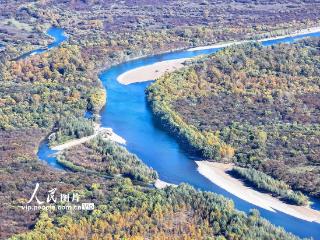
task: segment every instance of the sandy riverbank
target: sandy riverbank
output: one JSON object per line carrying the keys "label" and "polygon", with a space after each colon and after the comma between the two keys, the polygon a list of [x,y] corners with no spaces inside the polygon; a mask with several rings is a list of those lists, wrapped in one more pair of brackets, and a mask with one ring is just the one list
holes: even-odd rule
{"label": "sandy riverbank", "polygon": [[[117,81],[125,85],[138,82],[143,82],[157,79],[163,75],[167,72],[172,72],[181,68],[184,67],[184,62],[192,58],[183,58],[181,59],[170,60],[158,62],[153,64],[140,67],[130,70],[118,76]],[[260,42],[270,40],[274,40],[288,37],[292,37],[303,34],[307,34],[311,33],[320,32],[320,27],[314,27],[294,32],[290,34],[274,37],[267,38],[258,40]],[[221,43],[206,46],[191,48],[186,51],[193,51],[209,49],[214,48],[221,48],[253,41],[254,40],[245,40],[241,41]]]}
{"label": "sandy riverbank", "polygon": [[[285,213],[294,217],[308,221],[315,221],[320,223],[320,212],[303,206],[298,206],[287,204],[267,194],[256,191],[244,185],[241,181],[230,176],[226,171],[233,166],[224,164],[201,161],[202,162],[197,162],[198,166],[198,171],[212,182],[234,195],[252,204],[270,211],[276,212],[276,211]],[[120,75],[117,79],[121,84],[130,84],[132,83],[153,80],[158,78],[167,72],[171,72],[184,67],[183,62],[190,59],[188,58],[164,61],[130,70]],[[259,40],[260,41],[270,40],[311,33],[320,31],[320,27],[317,27],[295,32],[291,34],[277,37]],[[248,42],[248,40],[245,41],[233,42],[213,45],[190,49],[190,51],[212,48],[225,47],[229,46],[233,44],[238,44]],[[171,184],[161,181],[160,179],[155,182],[155,187],[159,188],[163,188]]]}
{"label": "sandy riverbank", "polygon": [[128,71],[118,76],[117,81],[125,85],[137,82],[143,82],[157,79],[163,75],[167,72],[172,72],[181,68],[184,67],[183,63],[188,60],[190,59],[188,58],[181,58],[183,59],[179,59],[163,61],[141,67],[136,68]]}
{"label": "sandy riverbank", "polygon": [[61,151],[68,148],[84,143],[90,140],[99,135],[101,135],[103,138],[108,139],[112,141],[117,142],[121,144],[126,144],[126,140],[124,139],[120,136],[113,132],[114,131],[110,128],[103,128],[98,123],[95,127],[95,131],[93,135],[88,136],[80,138],[81,139],[76,139],[68,141],[66,143],[52,147],[50,148],[53,150],[57,151]]}
{"label": "sandy riverbank", "polygon": [[177,185],[166,182],[159,179],[157,179],[154,184],[154,186],[158,189],[162,189],[168,186],[177,186]]}
{"label": "sandy riverbank", "polygon": [[[294,37],[300,35],[313,33],[317,32],[320,32],[320,27],[314,27],[306,29],[296,31],[290,34],[283,35],[274,37],[266,38],[258,40],[256,41],[260,42],[274,40],[290,37]],[[219,43],[211,45],[204,46],[192,48],[191,48],[186,51],[194,51],[210,49],[215,48],[220,48],[227,47],[232,45],[236,45],[250,42],[255,40],[245,40],[241,41],[236,41],[223,43]]]}
{"label": "sandy riverbank", "polygon": [[278,199],[271,196],[271,195],[259,192],[251,188],[244,185],[243,182],[231,176],[226,172],[232,168],[232,164],[227,164],[204,161],[197,161],[198,171],[212,182],[227,191],[241,199],[242,199],[252,204],[270,211],[276,211],[284,213],[303,220],[312,222],[314,221],[320,223],[320,211],[317,211],[305,206],[301,206],[291,205],[283,202]]}

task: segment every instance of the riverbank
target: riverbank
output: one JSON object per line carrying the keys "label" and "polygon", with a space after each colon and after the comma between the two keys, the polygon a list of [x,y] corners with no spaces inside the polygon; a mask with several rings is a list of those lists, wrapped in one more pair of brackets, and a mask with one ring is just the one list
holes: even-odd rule
{"label": "riverbank", "polygon": [[[217,185],[239,198],[249,203],[272,212],[279,212],[307,221],[320,223],[320,212],[304,206],[297,206],[285,203],[276,198],[275,198],[270,195],[256,191],[255,190],[244,185],[241,181],[230,176],[227,172],[232,166],[224,165],[219,165],[211,166],[214,163],[198,162],[199,172]],[[170,64],[175,67],[171,69],[173,71],[184,66],[182,63],[190,58],[182,59],[177,63],[177,60],[164,61],[131,70],[121,74],[116,80],[123,84],[128,84],[136,82],[141,82],[155,79],[159,77],[170,70]],[[289,35],[285,35],[266,39],[259,40],[260,42],[264,41],[280,39],[317,32],[320,32],[320,27],[315,28],[311,28],[304,30],[298,31]],[[233,43],[218,44],[220,45],[209,46],[208,48],[221,47],[225,47]],[[190,51],[203,50],[203,46],[202,48],[190,49]],[[162,74],[159,70],[162,66]],[[243,41],[237,43],[243,43]]]}
{"label": "riverbank", "polygon": [[259,207],[273,212],[281,212],[306,221],[312,222],[316,222],[320,223],[320,212],[305,206],[298,206],[285,203],[274,197],[268,194],[259,192],[249,187],[245,186],[242,181],[231,176],[227,172],[232,169],[233,165],[229,164],[205,161],[196,161],[198,168],[199,173],[206,177],[212,182],[225,190],[239,198]]}
{"label": "riverbank", "polygon": [[[268,41],[276,40],[291,37],[295,37],[299,35],[309,34],[313,33],[320,32],[320,27],[313,27],[311,28],[305,29],[296,31],[290,34],[283,35],[279,36],[261,39],[257,40],[257,42],[261,42]],[[222,48],[227,47],[232,45],[236,45],[251,42],[255,40],[244,40],[242,41],[236,41],[223,43],[219,43],[210,45],[202,46],[188,49],[187,51],[197,51],[210,49],[215,48]]]}
{"label": "riverbank", "polygon": [[[157,79],[166,73],[169,73],[179,69],[185,66],[183,63],[193,58],[179,58],[181,59],[168,60],[159,62],[144,66],[132,69],[123,73],[117,77],[117,81],[122,84],[126,85],[139,82],[143,82]],[[320,27],[315,27],[306,29],[296,31],[290,34],[280,36],[261,39],[256,41],[261,42],[275,40],[290,37],[295,37],[299,35],[309,34],[317,32],[320,32]],[[210,49],[224,48],[232,45],[236,45],[251,42],[255,40],[244,40],[242,41],[238,41],[222,43],[218,43],[216,44],[198,47],[188,49],[185,51],[198,51]]]}
{"label": "riverbank", "polygon": [[159,179],[157,179],[154,184],[155,188],[160,189],[161,189],[165,188],[169,186],[177,186],[177,185],[166,182]]}
{"label": "riverbank", "polygon": [[[127,141],[127,148],[133,153],[138,155],[147,166],[151,167],[157,171],[161,180],[165,175],[168,182],[180,183],[184,182],[201,189],[211,192],[220,192],[220,188],[213,184],[196,171],[193,155],[191,156],[186,152],[181,150],[181,147],[174,137],[154,124],[150,107],[147,103],[145,92],[145,86],[150,84],[138,84],[124,85],[119,83],[118,77],[122,74],[131,70],[138,66],[146,66],[168,59],[187,58],[191,56],[197,56],[200,54],[210,53],[212,51],[198,52],[193,52],[179,51],[162,55],[151,56],[123,63],[113,67],[101,73],[99,76],[104,85],[108,90],[108,102],[105,111],[101,111],[101,121],[103,124],[113,128],[115,132],[119,132]],[[292,217],[289,215],[278,213],[274,210],[267,210],[259,208],[261,216],[282,227],[289,231],[304,237],[317,236],[320,225]],[[234,201],[236,209],[247,212],[256,206],[230,194],[224,196]]]}
{"label": "riverbank", "polygon": [[100,124],[96,124],[94,130],[94,134],[93,134],[89,136],[83,137],[79,139],[74,139],[66,142],[66,143],[59,145],[51,147],[51,149],[57,151],[61,151],[69,148],[86,142],[94,138],[99,135],[106,139],[122,144],[126,144],[126,140],[124,139],[120,136],[113,132],[114,131],[110,128],[105,128],[100,126]]}
{"label": "riverbank", "polygon": [[160,77],[166,73],[169,73],[179,69],[185,66],[183,63],[191,58],[180,58],[182,59],[177,59],[158,62],[153,64],[140,67],[130,70],[118,76],[117,81],[121,83],[122,84],[127,85],[132,83],[149,81],[152,80],[156,79]]}

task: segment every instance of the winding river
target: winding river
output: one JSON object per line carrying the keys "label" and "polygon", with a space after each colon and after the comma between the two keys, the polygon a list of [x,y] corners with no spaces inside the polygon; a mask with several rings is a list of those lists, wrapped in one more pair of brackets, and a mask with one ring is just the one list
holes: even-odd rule
{"label": "winding river", "polygon": [[[280,212],[272,212],[248,203],[234,196],[215,185],[197,171],[197,166],[194,161],[198,157],[192,155],[181,148],[175,139],[157,125],[149,108],[146,100],[145,89],[152,83],[151,78],[149,82],[136,83],[128,85],[123,85],[117,82],[117,77],[128,70],[162,61],[174,59],[193,57],[205,54],[212,54],[222,48],[210,48],[212,49],[189,51],[186,50],[174,52],[133,60],[110,68],[100,74],[100,78],[108,93],[108,97],[107,106],[101,112],[101,123],[103,127],[109,127],[113,128],[114,132],[126,139],[128,150],[138,155],[143,162],[157,171],[161,179],[168,182],[176,184],[184,182],[202,190],[211,191],[222,195],[233,200],[237,209],[247,212],[253,208],[257,208],[263,217],[267,219],[274,224],[280,226],[293,233],[301,237],[312,237],[315,239],[320,239],[320,224],[301,220],[290,216]],[[58,163],[45,142],[39,148],[38,155],[40,159],[45,161],[50,165],[56,168],[63,169]],[[263,46],[267,46],[279,43],[291,43],[298,39],[315,36],[320,36],[320,32],[304,34],[293,37],[289,37],[273,40],[267,40],[262,42]],[[66,39],[61,29],[52,29],[47,33],[59,41],[55,46],[58,46],[61,42],[62,36]],[[320,207],[319,200],[312,207]]]}
{"label": "winding river", "polygon": [[55,39],[54,40],[52,43],[48,44],[48,46],[44,48],[40,48],[38,49],[32,50],[23,54],[19,57],[18,56],[17,60],[23,59],[36,54],[40,54],[45,52],[53,48],[58,46],[68,38],[65,34],[64,30],[59,28],[53,27],[50,27],[46,33],[51,37]]}

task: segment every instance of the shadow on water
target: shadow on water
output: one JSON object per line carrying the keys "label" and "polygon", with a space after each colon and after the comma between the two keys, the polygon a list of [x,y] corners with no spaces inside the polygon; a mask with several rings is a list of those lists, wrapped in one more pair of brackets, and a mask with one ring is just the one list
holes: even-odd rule
{"label": "shadow on water", "polygon": [[[162,131],[165,131],[171,137],[175,138],[179,145],[179,147],[184,154],[189,156],[188,158],[192,159],[194,161],[205,160],[204,158],[198,157],[201,155],[200,151],[198,151],[190,146],[185,139],[184,139],[179,138],[178,140],[177,134],[172,131],[168,131],[168,126],[159,119],[159,117],[158,117],[153,114],[152,113],[151,120],[154,127]],[[146,107],[147,111],[152,112],[152,109],[146,97],[145,103],[146,101]],[[154,81],[150,81],[151,83]]]}

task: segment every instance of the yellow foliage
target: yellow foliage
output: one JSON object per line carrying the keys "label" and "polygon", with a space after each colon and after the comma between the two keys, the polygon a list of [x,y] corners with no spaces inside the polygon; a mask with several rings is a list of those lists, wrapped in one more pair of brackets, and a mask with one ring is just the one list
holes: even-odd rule
{"label": "yellow foliage", "polygon": [[92,106],[94,111],[99,111],[106,103],[106,93],[105,89],[99,88],[101,89],[97,89],[91,94],[90,99],[91,102],[93,106]]}
{"label": "yellow foliage", "polygon": [[220,153],[222,158],[229,160],[233,157],[235,153],[235,149],[231,146],[226,144],[222,144],[220,148]]}

